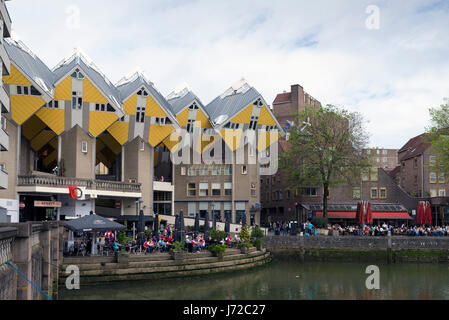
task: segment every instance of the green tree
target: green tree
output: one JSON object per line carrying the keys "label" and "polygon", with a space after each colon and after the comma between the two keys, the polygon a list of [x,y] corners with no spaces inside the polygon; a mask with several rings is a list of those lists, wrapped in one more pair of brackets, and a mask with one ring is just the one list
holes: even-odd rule
{"label": "green tree", "polygon": [[244,241],[245,242],[249,242],[250,238],[250,235],[249,226],[245,225],[246,226],[242,226],[240,233],[240,239]]}
{"label": "green tree", "polygon": [[439,172],[447,174],[449,173],[449,99],[445,98],[443,104],[438,108],[430,108],[429,112],[431,119],[431,123],[430,127],[426,128],[426,140],[431,143],[432,149],[436,158],[436,161],[434,165]]}
{"label": "green tree", "polygon": [[299,188],[303,186],[321,186],[323,190],[323,218],[327,219],[329,189],[345,184],[355,185],[360,183],[361,173],[369,167],[369,161],[366,155],[362,152],[368,142],[368,136],[363,126],[364,122],[360,113],[348,111],[331,105],[321,108],[307,108],[296,115],[295,123],[289,130],[289,149],[280,155],[280,169],[288,173],[284,181],[292,189]]}

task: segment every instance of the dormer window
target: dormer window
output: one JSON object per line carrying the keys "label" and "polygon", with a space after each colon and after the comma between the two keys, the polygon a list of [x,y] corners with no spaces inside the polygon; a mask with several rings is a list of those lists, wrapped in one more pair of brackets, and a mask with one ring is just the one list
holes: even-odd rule
{"label": "dormer window", "polygon": [[144,123],[144,119],[145,113],[146,108],[144,107],[137,107],[136,116],[136,122],[143,123]]}
{"label": "dormer window", "polygon": [[263,103],[261,99],[260,98],[254,102],[254,106],[260,107],[259,108],[263,106]]}
{"label": "dormer window", "polygon": [[249,126],[249,130],[256,130],[256,128],[258,121],[259,117],[256,117],[252,116],[251,119]]}
{"label": "dormer window", "polygon": [[189,109],[194,110],[195,108],[195,110],[199,109],[198,105],[195,103],[193,103],[190,107],[189,105]]}
{"label": "dormer window", "polygon": [[115,110],[108,102],[107,107],[107,111],[110,112],[115,112]]}
{"label": "dormer window", "polygon": [[82,80],[80,79],[84,79],[84,75],[78,70],[80,69],[76,69],[71,75],[71,77],[77,79],[75,78]]}
{"label": "dormer window", "polygon": [[148,96],[148,95],[147,91],[143,88],[137,92],[137,95],[142,96]]}

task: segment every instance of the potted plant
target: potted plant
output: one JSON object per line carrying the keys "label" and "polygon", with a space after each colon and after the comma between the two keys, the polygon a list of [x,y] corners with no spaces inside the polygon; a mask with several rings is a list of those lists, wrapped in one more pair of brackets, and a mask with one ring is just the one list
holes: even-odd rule
{"label": "potted plant", "polygon": [[241,251],[242,254],[247,254],[249,252],[249,248],[253,247],[253,245],[249,242],[243,242],[239,244],[238,247]]}
{"label": "potted plant", "polygon": [[253,242],[253,246],[257,248],[257,250],[261,251],[263,247],[263,241],[259,239],[255,239]]}
{"label": "potted plant", "polygon": [[226,250],[226,246],[223,244],[213,244],[209,246],[209,250],[213,255],[214,256],[219,258],[219,260],[222,260],[224,256],[224,254]]}
{"label": "potted plant", "polygon": [[181,241],[177,241],[173,243],[173,247],[171,251],[170,250],[171,258],[174,260],[180,260],[184,259],[184,253],[183,248],[184,250],[185,243],[184,241],[180,242]]}

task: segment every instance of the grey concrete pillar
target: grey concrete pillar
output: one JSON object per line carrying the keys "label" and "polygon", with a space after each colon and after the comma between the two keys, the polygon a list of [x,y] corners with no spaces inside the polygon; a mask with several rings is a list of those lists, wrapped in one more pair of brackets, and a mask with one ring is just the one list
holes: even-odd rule
{"label": "grey concrete pillar", "polygon": [[42,249],[42,276],[41,289],[49,295],[51,294],[50,289],[52,284],[52,280],[51,276],[52,272],[51,265],[51,225],[48,221],[43,223],[44,227],[39,234],[39,238]]}

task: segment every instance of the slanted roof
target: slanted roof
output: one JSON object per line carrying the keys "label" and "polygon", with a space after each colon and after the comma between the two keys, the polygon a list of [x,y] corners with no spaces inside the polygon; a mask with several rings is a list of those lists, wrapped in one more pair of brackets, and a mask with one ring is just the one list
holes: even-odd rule
{"label": "slanted roof", "polygon": [[109,100],[114,107],[124,113],[123,108],[121,104],[120,93],[119,91],[107,78],[92,61],[77,49],[69,58],[65,59],[54,68],[53,72],[55,76],[54,83],[57,82],[67,75],[78,65],[83,70],[85,74],[97,87],[105,96],[105,98]]}
{"label": "slanted roof", "polygon": [[426,138],[426,134],[425,133],[410,139],[398,152],[399,161],[407,160],[408,159],[412,158],[421,154],[428,149],[431,145],[430,143],[426,141],[425,136]]}
{"label": "slanted roof", "polygon": [[148,89],[151,94],[157,103],[169,113],[172,118],[174,118],[174,113],[172,107],[158,90],[154,86],[152,82],[148,81],[144,75],[140,72],[135,72],[131,77],[126,77],[119,81],[116,85],[117,89],[119,92],[121,101],[123,101],[133,94],[139,89],[143,86]]}
{"label": "slanted roof", "polygon": [[199,98],[192,91],[188,91],[186,94],[177,96],[168,100],[168,101],[172,107],[174,115],[175,114],[176,115],[186,107],[188,107],[193,101],[197,101],[197,102],[202,109],[207,112],[204,107],[204,106]]}
{"label": "slanted roof", "polygon": [[32,80],[39,86],[42,91],[46,93],[51,97],[53,97],[53,91],[54,75],[50,69],[32,52],[20,41],[16,41],[7,37],[4,42],[4,46],[12,62]]}
{"label": "slanted roof", "polygon": [[289,93],[282,93],[277,95],[273,103],[274,104],[289,102],[291,101],[291,92],[287,92]]}
{"label": "slanted roof", "polygon": [[219,125],[223,124],[236,115],[256,99],[261,96],[259,92],[254,88],[250,87],[247,91],[228,95],[224,96],[225,95],[219,96],[207,105],[205,107],[206,112],[209,114],[211,122],[215,125]]}

